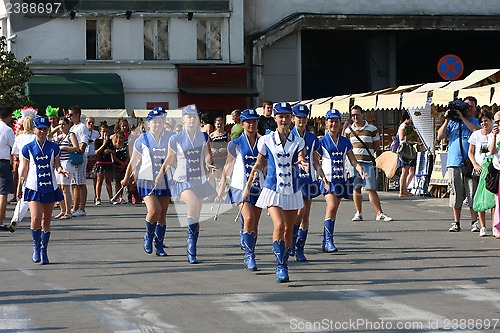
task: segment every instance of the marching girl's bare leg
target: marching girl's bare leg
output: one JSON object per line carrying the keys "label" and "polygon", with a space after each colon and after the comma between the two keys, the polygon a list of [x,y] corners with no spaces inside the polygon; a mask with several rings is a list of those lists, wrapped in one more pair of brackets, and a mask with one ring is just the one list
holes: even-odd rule
{"label": "marching girl's bare leg", "polygon": [[180,198],[187,206],[188,239],[187,242],[187,255],[189,263],[193,264],[197,264],[199,262],[196,256],[197,254],[197,242],[199,235],[199,219],[202,206],[202,200],[199,199],[193,190],[187,189],[181,193]]}

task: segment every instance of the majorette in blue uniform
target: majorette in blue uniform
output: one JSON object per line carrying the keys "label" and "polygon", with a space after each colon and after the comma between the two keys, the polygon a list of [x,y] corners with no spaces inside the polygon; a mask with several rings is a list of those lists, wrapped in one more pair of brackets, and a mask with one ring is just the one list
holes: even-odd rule
{"label": "majorette in blue uniform", "polygon": [[[58,187],[55,172],[55,163],[56,159],[60,154],[60,148],[56,143],[49,141],[45,136],[45,141],[40,145],[36,138],[21,149],[21,153],[25,160],[21,171],[23,177],[26,176],[25,181],[24,200],[40,202],[42,204],[52,204],[57,201],[62,201],[64,197],[61,191]],[[32,211],[31,231],[33,242],[33,252],[32,261],[44,264],[49,264],[48,253],[48,245],[50,238],[50,221],[52,212],[52,208],[48,215],[48,221],[47,216],[41,215],[42,221],[34,222]],[[47,117],[35,117],[33,126],[39,130],[46,130],[50,127],[50,123]],[[29,163],[27,175],[25,174],[24,163]],[[61,166],[60,173],[65,173]]]}
{"label": "majorette in blue uniform", "polygon": [[[207,153],[209,138],[208,133],[197,130],[194,134],[193,139],[190,138],[186,128],[179,133],[172,136],[169,142],[169,148],[175,152],[177,159],[177,165],[171,183],[172,196],[179,196],[185,189],[192,189],[200,200],[215,194],[215,189],[209,184],[205,161],[205,155]],[[182,116],[192,114],[187,111],[183,110]],[[193,112],[197,114],[197,110]]]}
{"label": "majorette in blue uniform", "polygon": [[[57,180],[54,170],[54,162],[56,157],[60,155],[60,148],[56,143],[46,140],[41,147],[35,137],[35,139],[24,146],[21,151],[24,158],[29,159],[29,167],[28,174],[26,178],[26,188],[24,194],[24,201],[38,201],[42,203],[51,203],[63,200],[63,195],[57,184]],[[34,126],[40,128],[49,128],[47,127],[41,127],[46,117],[35,117],[35,124],[42,123]]]}
{"label": "majorette in blue uniform", "polygon": [[[134,144],[134,148],[137,153],[141,155],[141,164],[136,177],[136,182],[139,196],[142,198],[150,195],[157,196],[164,196],[171,197],[171,192],[168,184],[170,173],[164,173],[159,182],[155,184],[155,182],[162,166],[168,154],[168,143],[173,133],[163,129],[163,123],[161,122],[155,126],[162,126],[158,141],[151,131],[141,134]],[[146,230],[144,237],[144,251],[150,255],[153,251],[153,241],[156,249],[156,255],[163,257],[168,255],[164,250],[164,238],[166,231],[166,224],[161,221],[148,221],[147,218],[145,222]],[[166,112],[162,107],[157,107],[150,111],[146,119],[148,122],[160,120],[166,117]]]}
{"label": "majorette in blue uniform", "polygon": [[[348,198],[353,194],[352,181],[347,182],[346,175],[345,161],[347,153],[353,149],[353,147],[349,139],[339,134],[336,138],[332,138],[328,130],[320,140],[322,148],[321,152],[322,158],[322,169],[330,185],[330,190],[325,189],[321,182],[320,187],[322,194],[334,193],[339,198]],[[323,252],[336,252],[337,250],[334,244],[333,235],[335,224],[335,217],[324,220],[324,229],[322,247]],[[331,119],[341,119],[340,112],[336,109],[331,109],[326,114],[326,120]]]}
{"label": "majorette in blue uniform", "polygon": [[[258,152],[267,159],[267,173],[261,193],[257,201],[256,206],[262,208],[266,208],[271,206],[280,208],[283,210],[296,210],[300,209],[304,206],[299,178],[299,173],[293,164],[298,163],[299,153],[304,149],[305,143],[301,137],[297,136],[290,131],[289,133],[283,133],[284,139],[282,144],[280,130],[279,126],[277,130],[260,138],[258,142]],[[281,283],[289,281],[288,270],[288,255],[286,241],[288,231],[286,227],[283,233],[279,232],[278,238],[273,239],[273,251],[276,257],[276,281]],[[282,102],[276,104],[273,109],[275,117],[280,114],[291,114],[292,110],[289,103]],[[286,223],[292,222],[290,233],[293,228],[293,221],[284,221]]]}
{"label": "majorette in blue uniform", "polygon": [[[231,176],[231,183],[226,202],[240,204],[243,202],[242,195],[258,156],[257,143],[258,145],[257,123],[259,116],[255,110],[251,109],[247,109],[241,112],[240,119],[242,124],[248,121],[254,121],[254,134],[255,144],[251,146],[249,138],[245,132],[236,139],[231,141],[228,145],[228,152],[234,160],[233,170]],[[259,220],[261,210],[259,208],[258,213],[254,211],[253,215],[257,215],[255,221],[247,221],[247,229],[251,228],[252,224],[248,225],[251,222],[255,223],[255,229],[250,231],[245,232],[244,229],[245,222],[242,214],[240,214],[241,221],[240,238],[240,245],[245,252],[244,265],[246,269],[253,271],[257,270],[255,259],[255,248],[257,240],[257,227]],[[244,201],[254,207],[261,192],[261,184],[262,174],[260,173],[253,178],[249,198]]]}
{"label": "majorette in blue uniform", "polygon": [[[172,180],[169,185],[173,196],[180,196],[185,190],[191,190],[196,196],[199,202],[185,202],[188,206],[188,210],[193,211],[197,207],[197,216],[187,216],[188,231],[187,252],[188,261],[192,264],[198,263],[197,255],[197,241],[199,234],[199,222],[202,203],[203,199],[215,194],[215,190],[208,181],[207,167],[214,167],[206,164],[206,158],[210,155],[209,144],[209,135],[205,132],[201,132],[199,128],[199,117],[196,105],[188,105],[182,109],[183,122],[185,122],[185,127],[183,131],[172,136],[169,142],[169,149],[175,153],[177,164]],[[190,207],[191,204],[198,204]]]}
{"label": "majorette in blue uniform", "polygon": [[265,179],[262,191],[257,201],[256,206],[263,208],[270,206],[276,206],[280,207],[284,210],[291,210],[303,208],[303,203],[300,180],[298,172],[294,165],[298,160],[298,153],[304,148],[305,144],[304,140],[290,131],[287,136],[285,144],[281,146],[280,139],[280,135],[277,130],[273,132],[261,137],[258,142],[258,151],[267,158],[267,175]]}
{"label": "majorette in blue uniform", "polygon": [[[292,130],[292,133],[304,139],[305,143],[305,158],[309,165],[309,169],[307,172],[301,169],[296,164],[295,167],[299,175],[299,182],[300,180],[302,195],[304,200],[310,200],[320,195],[321,193],[319,186],[318,176],[313,164],[315,154],[321,154],[321,146],[319,140],[315,134],[306,130],[302,137],[295,126]],[[300,227],[302,221],[295,221],[295,222],[292,234],[292,245],[289,251],[290,256],[296,256],[297,261],[306,261],[307,259],[304,254],[304,248],[308,233],[308,226],[303,228]],[[310,112],[307,106],[303,104],[296,104],[292,109],[293,117],[307,118],[309,116]],[[308,222],[309,216],[303,216]],[[305,212],[302,214],[309,214],[309,212]]]}
{"label": "majorette in blue uniform", "polygon": [[[161,182],[155,185],[155,180],[163,163],[167,156],[168,152],[168,143],[174,132],[163,130],[158,143],[151,132],[142,133],[134,143],[134,147],[141,156],[141,164],[136,179],[138,193],[140,197],[144,197],[148,195],[167,196],[171,196],[171,192],[168,185],[168,181],[171,174],[167,172],[164,176]],[[161,108],[154,108],[147,116],[147,121],[160,117],[166,117],[166,112]]]}

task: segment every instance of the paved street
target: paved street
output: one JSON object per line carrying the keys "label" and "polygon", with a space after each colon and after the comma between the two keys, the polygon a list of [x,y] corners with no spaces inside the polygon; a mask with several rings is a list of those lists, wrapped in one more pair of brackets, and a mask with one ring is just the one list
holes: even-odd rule
{"label": "paved street", "polygon": [[[448,233],[452,211],[447,206],[447,199],[424,198],[400,199],[395,192],[381,192],[384,211],[395,218],[395,222],[378,222],[368,201],[364,201],[363,222],[352,222],[353,201],[343,201],[338,215],[335,241],[341,252],[331,255],[320,252],[324,204],[320,198],[313,203],[312,224],[306,248],[308,263],[289,262],[291,283],[279,284],[275,282],[274,257],[271,251],[271,219],[263,212],[257,248],[257,273],[243,270],[243,253],[238,246],[238,223],[233,222],[237,212],[235,208],[223,207],[216,222],[207,202],[199,243],[199,265],[189,265],[185,256],[186,230],[175,217],[177,211],[182,212],[183,206],[178,202],[170,209],[166,241],[169,257],[163,258],[146,254],[142,249],[145,207],[129,205],[113,206],[107,203],[100,207],[88,206],[88,217],[53,222],[52,236],[49,248],[50,265],[41,266],[31,261],[31,237],[26,219],[14,234],[4,232],[0,234],[0,267],[2,282],[0,294],[0,332],[282,332],[343,331],[411,332],[500,330],[500,267],[498,258],[500,241],[492,237],[481,238],[468,230],[468,219],[462,223],[462,233]],[[12,216],[13,205],[8,206],[8,218]],[[487,231],[491,235],[491,221]]]}

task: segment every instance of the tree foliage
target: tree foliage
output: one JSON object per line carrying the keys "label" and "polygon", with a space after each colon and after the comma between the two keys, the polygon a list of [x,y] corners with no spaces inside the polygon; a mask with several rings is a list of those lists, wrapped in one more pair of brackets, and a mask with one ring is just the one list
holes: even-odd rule
{"label": "tree foliage", "polygon": [[25,92],[26,83],[27,83],[33,74],[28,64],[31,57],[27,55],[22,61],[18,61],[13,53],[7,50],[7,43],[6,39],[3,35],[0,39],[0,105],[10,107],[14,109],[18,109],[26,105],[32,104]]}

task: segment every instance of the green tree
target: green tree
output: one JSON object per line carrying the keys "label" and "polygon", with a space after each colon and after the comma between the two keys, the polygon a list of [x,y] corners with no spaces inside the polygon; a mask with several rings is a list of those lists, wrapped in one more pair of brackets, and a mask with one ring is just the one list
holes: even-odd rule
{"label": "green tree", "polygon": [[22,61],[18,61],[13,53],[7,50],[7,44],[6,37],[2,36],[0,39],[0,104],[14,109],[18,109],[26,105],[32,104],[28,96],[26,96],[25,91],[26,84],[33,74],[28,65],[28,63],[31,58],[30,56],[26,56]]}

